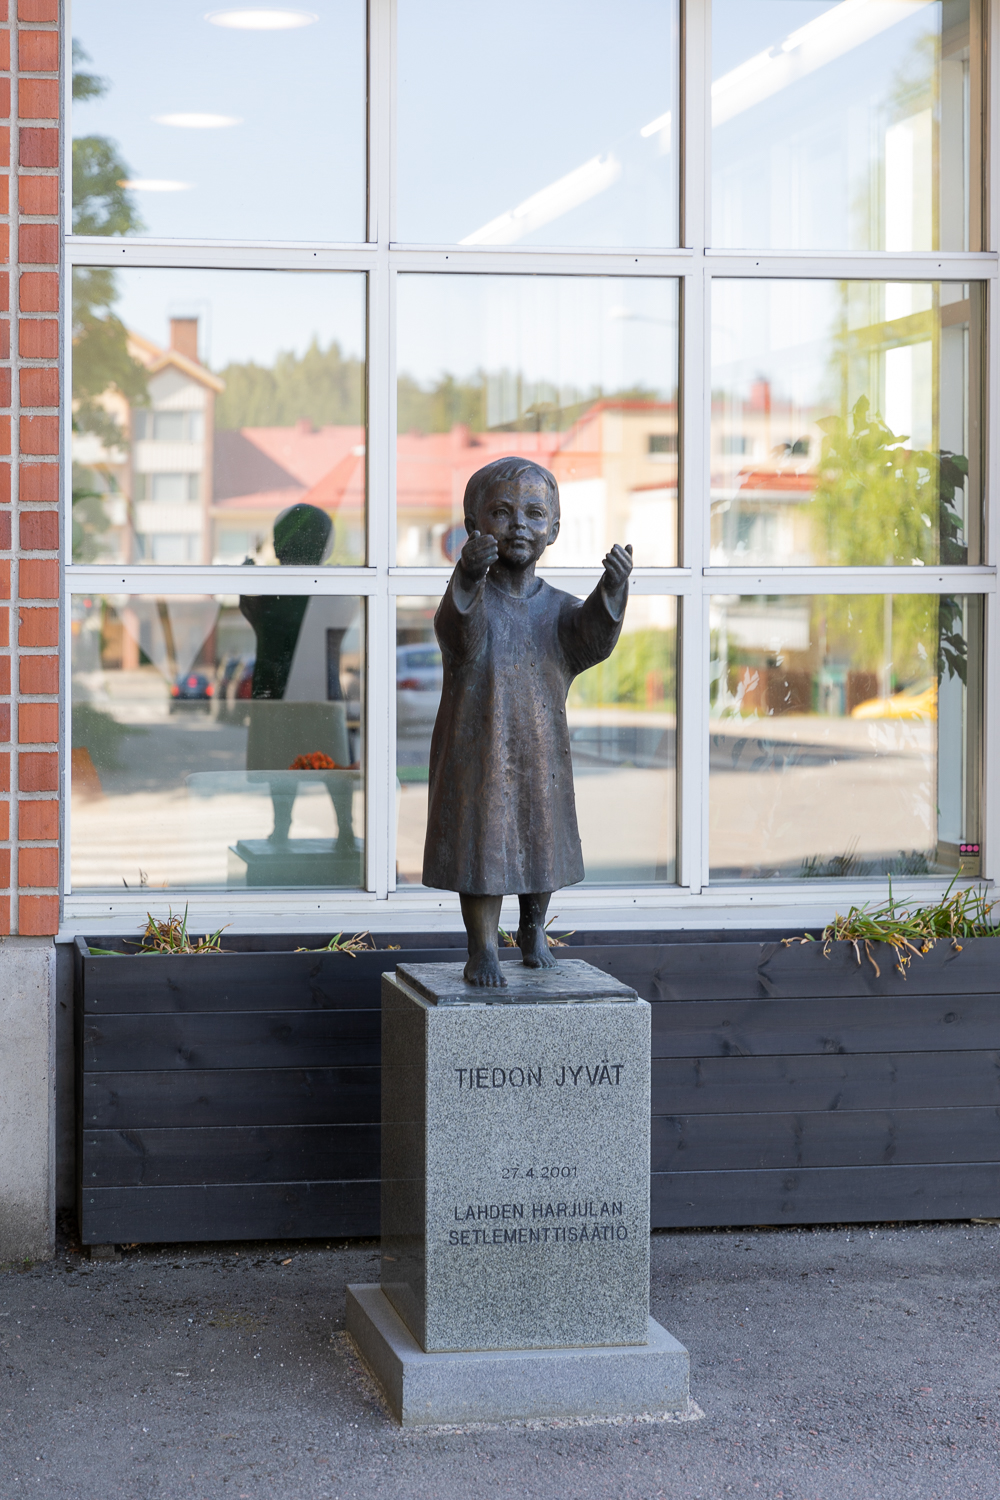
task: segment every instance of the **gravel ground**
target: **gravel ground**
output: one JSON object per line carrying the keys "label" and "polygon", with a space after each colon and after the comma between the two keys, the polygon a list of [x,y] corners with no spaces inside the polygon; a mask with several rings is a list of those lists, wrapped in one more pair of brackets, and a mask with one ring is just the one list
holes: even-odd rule
{"label": "gravel ground", "polygon": [[0,1498],[30,1495],[46,1500],[450,1500],[529,1496],[568,1500],[716,1500],[728,1496],[781,1500],[956,1500],[1000,1496],[1000,1300],[996,1297],[1000,1225],[962,1223],[782,1230],[657,1233],[653,1238],[652,1311],[692,1352],[692,1396],[706,1415],[686,1423],[503,1426],[403,1434],[388,1417],[343,1334],[345,1282],[378,1279],[375,1243],[143,1247],[125,1251],[119,1263],[92,1262],[65,1244],[53,1263],[0,1268]]}

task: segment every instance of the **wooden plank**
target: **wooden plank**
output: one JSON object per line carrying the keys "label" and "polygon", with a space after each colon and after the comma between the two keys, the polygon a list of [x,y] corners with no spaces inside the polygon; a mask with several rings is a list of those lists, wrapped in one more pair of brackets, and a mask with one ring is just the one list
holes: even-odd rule
{"label": "wooden plank", "polygon": [[83,1189],[81,1196],[81,1238],[83,1243],[147,1243],[378,1236],[380,1184],[376,1181],[338,1182],[319,1181],[275,1184]]}
{"label": "wooden plank", "polygon": [[156,1186],[194,1184],[286,1182],[332,1178],[339,1180],[374,1179],[380,1176],[380,1128],[377,1124],[264,1127],[214,1127],[83,1132],[82,1165],[84,1187]]}
{"label": "wooden plank", "polygon": [[216,956],[183,955],[110,958],[86,957],[82,961],[85,1012],[94,1014],[121,1013],[276,1010],[379,1009],[381,973],[393,970],[397,961],[450,962],[459,957],[452,948],[393,952],[386,950],[351,955],[331,953],[226,953]]}
{"label": "wooden plank", "polygon": [[666,1116],[652,1118],[652,1172],[693,1172],[961,1162],[1000,1161],[1000,1108],[887,1110]]}
{"label": "wooden plank", "polygon": [[821,1168],[781,1171],[738,1171],[654,1174],[651,1184],[651,1221],[654,1228],[705,1227],[727,1225],[855,1223],[926,1220],[949,1220],[1000,1216],[1000,1163],[963,1163],[959,1164]]}
{"label": "wooden plank", "polygon": [[85,1073],[100,1071],[138,1072],[171,1069],[197,1070],[206,1069],[283,1068],[378,1065],[380,1058],[380,1014],[378,1010],[335,1010],[304,1012],[280,1011],[121,1014],[84,1017],[83,1062]]}
{"label": "wooden plank", "polygon": [[[959,954],[947,942],[939,942],[927,956],[913,959],[905,979],[894,970],[892,950],[876,950],[881,978],[867,958],[859,965],[850,944],[837,944],[825,958],[820,943],[785,947],[779,942],[696,942],[576,945],[566,953],[592,963],[632,986],[647,1000],[805,998],[891,994],[965,995],[1000,990],[1000,948],[994,939],[968,940]],[[459,962],[460,954],[452,947],[362,953],[354,957],[332,953],[228,953],[215,957],[82,958],[84,1005],[90,1013],[357,1008],[379,1005],[379,976],[401,962]],[[511,950],[504,959],[517,963],[519,955]]]}
{"label": "wooden plank", "polygon": [[1000,1105],[1000,1051],[862,1054],[858,1055],[744,1057],[659,1059],[652,1063],[653,1115],[740,1113],[783,1111],[871,1110],[901,1108],[943,1108]]}
{"label": "wooden plank", "polygon": [[675,1001],[652,1005],[652,1051],[654,1057],[783,1055],[800,1053],[847,1054],[901,1050],[916,1051],[1000,1049],[1000,993],[954,997],[913,995],[873,999],[854,997],[736,1001]]}
{"label": "wooden plank", "polygon": [[913,959],[906,979],[895,970],[893,952],[884,945],[874,950],[881,977],[866,957],[859,966],[851,944],[834,944],[829,957],[824,956],[820,942],[784,947],[780,941],[749,943],[672,944],[598,949],[573,949],[573,957],[581,956],[637,989],[646,1000],[734,1000],[930,994],[954,996],[1000,990],[1000,946],[995,939],[967,940],[959,953],[947,942],[938,942],[928,955]]}
{"label": "wooden plank", "polygon": [[120,1129],[222,1126],[316,1125],[377,1123],[380,1118],[380,1068],[263,1069],[87,1074],[82,1081],[82,1129]]}

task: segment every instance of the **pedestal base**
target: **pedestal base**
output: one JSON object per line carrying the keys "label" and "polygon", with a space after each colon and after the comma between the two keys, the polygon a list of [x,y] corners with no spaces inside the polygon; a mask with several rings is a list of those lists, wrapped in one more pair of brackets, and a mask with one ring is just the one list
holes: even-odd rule
{"label": "pedestal base", "polygon": [[274,886],[281,887],[352,887],[362,884],[362,851],[338,850],[335,839],[298,838],[275,844],[267,839],[239,840],[229,851],[246,865],[246,883],[248,887]]}
{"label": "pedestal base", "polygon": [[690,1358],[686,1349],[651,1318],[648,1345],[425,1354],[376,1284],[347,1286],[347,1329],[402,1426],[465,1424],[479,1422],[658,1415],[688,1412]]}

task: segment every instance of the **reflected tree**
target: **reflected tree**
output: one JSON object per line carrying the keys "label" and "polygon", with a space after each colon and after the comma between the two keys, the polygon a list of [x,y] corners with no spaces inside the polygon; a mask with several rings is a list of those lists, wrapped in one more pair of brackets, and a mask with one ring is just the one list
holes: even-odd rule
{"label": "reflected tree", "polygon": [[640,629],[623,633],[611,658],[579,675],[571,687],[569,700],[572,706],[594,706],[624,704],[631,706],[673,710],[676,699],[676,633],[674,629]]}
{"label": "reflected tree", "polygon": [[[130,404],[143,404],[147,399],[145,370],[128,352],[126,327],[112,310],[118,294],[115,273],[106,267],[76,267],[73,271],[73,431],[94,434],[106,450],[126,447],[127,435],[104,399],[110,391],[118,391]],[[139,232],[144,226],[125,187],[129,172],[114,142],[101,135],[76,137],[72,143],[72,208],[74,233],[82,235],[123,235]],[[99,552],[101,536],[110,526],[101,498],[108,488],[93,470],[74,464],[73,477],[74,560],[89,561]],[[107,91],[107,82],[81,66],[90,59],[77,41],[73,41],[73,98],[77,103],[101,96]]]}
{"label": "reflected tree", "polygon": [[[828,564],[847,566],[870,564],[877,558],[885,565],[926,564],[964,565],[968,556],[960,508],[968,472],[968,458],[942,449],[936,452],[906,448],[907,436],[894,433],[862,395],[847,417],[831,416],[818,421],[824,434],[812,514],[819,542],[818,552]],[[946,595],[939,600],[936,649],[928,656],[928,595],[894,595],[887,638],[886,613],[883,598],[826,601],[831,634],[843,633],[854,637],[853,653],[874,669],[884,664],[886,693],[892,690],[892,681],[947,673],[965,680],[966,644],[963,633],[961,602]]]}
{"label": "reflected tree", "polygon": [[827,564],[848,566],[878,563],[886,565],[965,563],[968,553],[961,540],[963,525],[958,506],[968,472],[968,460],[962,455],[906,448],[907,436],[895,434],[862,395],[848,417],[832,416],[820,419],[817,425],[824,432],[813,509],[819,554]]}
{"label": "reflected tree", "polygon": [[230,429],[260,426],[290,426],[303,419],[319,427],[327,425],[361,425],[364,419],[365,375],[363,359],[344,354],[335,340],[324,350],[315,339],[301,356],[291,351],[280,353],[271,368],[253,362],[231,363],[218,372],[227,387],[216,401],[215,418],[217,428]]}

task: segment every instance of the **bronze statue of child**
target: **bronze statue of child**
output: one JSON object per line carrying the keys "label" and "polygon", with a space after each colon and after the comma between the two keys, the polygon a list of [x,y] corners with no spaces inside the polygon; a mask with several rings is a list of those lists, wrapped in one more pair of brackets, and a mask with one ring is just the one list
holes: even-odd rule
{"label": "bronze statue of child", "polygon": [[430,751],[428,820],[423,869],[424,885],[458,891],[469,944],[465,978],[476,986],[505,986],[496,943],[503,896],[517,893],[521,912],[516,938],[526,967],[553,967],[544,927],[551,892],[585,878],[576,814],[566,700],[573,677],[610,656],[622,627],[632,563],[631,548],[615,545],[604,560],[604,576],[584,602],[535,577],[536,563],[560,532],[559,488],[551,472],[523,458],[502,458],[473,474],[463,497],[468,537],[434,620],[443,658],[443,688]]}

